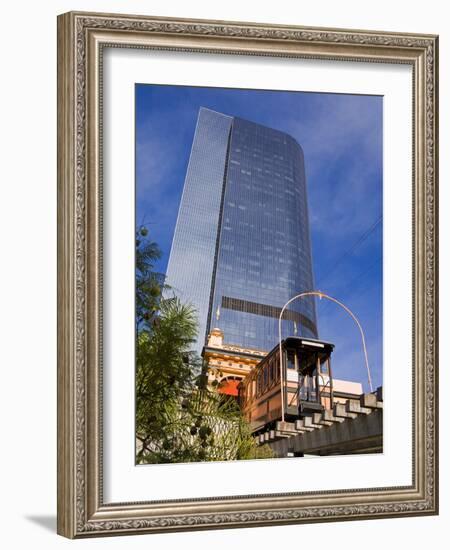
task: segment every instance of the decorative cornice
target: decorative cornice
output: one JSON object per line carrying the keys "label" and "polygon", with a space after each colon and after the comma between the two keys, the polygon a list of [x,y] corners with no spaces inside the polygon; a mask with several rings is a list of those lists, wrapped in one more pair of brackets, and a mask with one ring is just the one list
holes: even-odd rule
{"label": "decorative cornice", "polygon": [[400,35],[378,32],[354,32],[342,30],[307,29],[234,23],[219,23],[176,21],[126,17],[88,17],[81,15],[77,19],[83,28],[129,31],[139,31],[149,33],[156,33],[213,36],[234,37],[250,39],[282,40],[300,42],[341,43],[351,45],[368,45],[423,49],[433,45],[432,38],[417,37],[409,35]]}
{"label": "decorative cornice", "polygon": [[426,280],[425,287],[425,322],[426,336],[425,353],[426,357],[425,364],[426,370],[425,374],[426,392],[425,404],[426,428],[426,451],[425,455],[426,487],[426,498],[431,501],[435,498],[437,470],[437,458],[435,454],[437,450],[437,399],[438,395],[436,365],[437,367],[437,352],[435,338],[437,334],[437,300],[435,284],[437,277],[435,270],[437,263],[437,228],[435,224],[436,216],[437,180],[435,175],[437,135],[435,137],[435,117],[436,107],[434,99],[437,94],[436,85],[436,66],[434,54],[434,46],[430,43],[426,48],[426,92],[425,103],[426,107],[425,132],[425,180],[426,184],[425,197],[425,208],[426,212],[425,225],[426,258],[425,273]]}
{"label": "decorative cornice", "polygon": [[231,526],[249,526],[253,525],[294,523],[306,521],[349,518],[354,519],[361,519],[376,515],[394,516],[400,514],[425,512],[431,508],[429,500],[424,501],[420,500],[416,502],[400,503],[384,503],[376,505],[360,505],[317,507],[300,509],[229,513],[209,514],[201,514],[167,517],[160,517],[149,519],[140,519],[116,521],[92,521],[86,524],[86,531],[92,532],[134,530],[158,530],[171,528],[180,530],[184,528],[201,527],[208,527],[213,528]]}
{"label": "decorative cornice", "polygon": [[249,348],[242,348],[238,346],[234,346],[230,344],[223,344],[222,349],[226,351],[231,351],[248,355],[254,355],[260,357],[265,357],[267,354],[267,352]]}
{"label": "decorative cornice", "polygon": [[83,531],[87,525],[85,505],[86,491],[86,468],[85,464],[86,450],[86,416],[85,399],[86,377],[86,231],[86,46],[83,21],[78,19],[76,31],[76,109],[75,130],[76,140],[75,163],[76,174],[75,189],[75,250],[76,254],[75,263],[75,297],[76,319],[75,323],[76,339],[75,359],[76,363],[76,411],[75,415],[76,477],[76,513],[77,531]]}

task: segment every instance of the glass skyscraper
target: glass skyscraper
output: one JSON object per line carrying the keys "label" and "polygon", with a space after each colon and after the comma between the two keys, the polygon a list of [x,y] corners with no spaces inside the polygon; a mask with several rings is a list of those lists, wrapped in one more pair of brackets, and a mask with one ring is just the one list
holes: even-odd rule
{"label": "glass skyscraper", "polygon": [[[303,152],[299,144],[286,133],[236,117],[232,117],[202,107],[199,113],[167,269],[167,282],[181,299],[194,305],[199,316],[199,335],[196,349],[200,352],[211,329],[217,327],[224,331],[224,343],[269,351],[278,341],[278,319],[282,306],[297,293],[314,289]],[[317,338],[316,315],[313,298],[303,298],[290,305],[283,317],[283,336],[296,334]]]}

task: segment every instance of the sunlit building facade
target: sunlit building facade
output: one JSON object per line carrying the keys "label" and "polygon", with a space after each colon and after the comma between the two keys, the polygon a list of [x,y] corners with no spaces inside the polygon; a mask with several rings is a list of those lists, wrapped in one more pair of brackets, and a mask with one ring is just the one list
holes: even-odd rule
{"label": "sunlit building facade", "polygon": [[[282,306],[297,293],[314,289],[303,151],[295,139],[283,132],[236,117],[200,108],[167,270],[167,282],[182,300],[192,303],[197,310],[199,321],[199,334],[196,348],[200,353],[213,327],[220,327],[227,344],[269,351],[278,342],[278,319]],[[283,316],[282,335],[300,335],[317,338],[316,312],[312,297],[293,302]]]}

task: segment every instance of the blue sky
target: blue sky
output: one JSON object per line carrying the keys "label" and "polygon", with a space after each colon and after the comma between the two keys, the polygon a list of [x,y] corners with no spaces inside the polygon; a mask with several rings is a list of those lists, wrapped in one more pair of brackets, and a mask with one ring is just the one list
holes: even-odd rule
{"label": "blue sky", "polygon": [[[365,332],[374,387],[382,383],[382,96],[228,89],[137,84],[136,92],[136,224],[146,223],[152,237],[161,247],[163,256],[155,269],[165,273],[199,107],[203,106],[233,116],[238,116],[289,133],[300,143],[304,151],[312,246],[315,286],[346,304],[360,320]],[[316,302],[320,338],[334,343],[333,368],[335,377],[360,381],[368,389],[359,334],[355,324],[341,308],[324,300]]]}

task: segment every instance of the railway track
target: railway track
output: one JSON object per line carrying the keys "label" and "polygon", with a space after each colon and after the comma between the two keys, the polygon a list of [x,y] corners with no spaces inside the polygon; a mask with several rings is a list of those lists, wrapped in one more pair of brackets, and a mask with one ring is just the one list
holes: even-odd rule
{"label": "railway track", "polygon": [[380,452],[382,448],[382,412],[383,408],[382,389],[378,388],[376,392],[361,395],[359,400],[349,399],[342,403],[335,403],[332,409],[310,414],[293,422],[276,421],[275,427],[255,436],[259,445],[269,444],[278,456],[300,456],[304,454],[336,454],[352,452]]}

